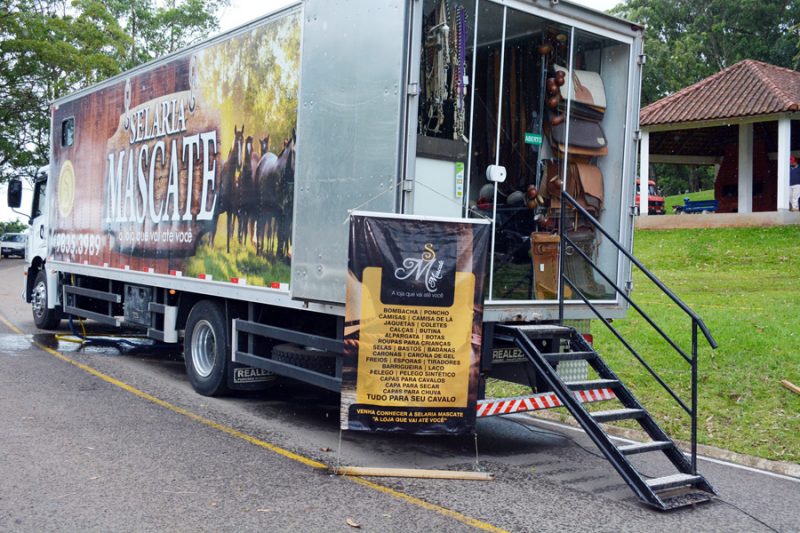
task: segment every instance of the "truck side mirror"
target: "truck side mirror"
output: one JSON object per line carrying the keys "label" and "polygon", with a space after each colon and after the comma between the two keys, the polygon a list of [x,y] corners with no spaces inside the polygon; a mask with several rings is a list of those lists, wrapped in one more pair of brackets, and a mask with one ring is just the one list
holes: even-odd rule
{"label": "truck side mirror", "polygon": [[15,178],[8,181],[7,202],[8,206],[12,208],[18,208],[21,206],[22,198],[22,184],[21,180]]}

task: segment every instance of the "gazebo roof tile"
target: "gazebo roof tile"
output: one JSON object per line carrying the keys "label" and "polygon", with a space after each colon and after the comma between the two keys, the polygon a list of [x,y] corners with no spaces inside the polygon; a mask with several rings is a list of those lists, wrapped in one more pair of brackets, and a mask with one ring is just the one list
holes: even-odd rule
{"label": "gazebo roof tile", "polygon": [[675,93],[643,108],[640,113],[640,122],[641,126],[683,123],[746,117],[796,111],[800,110],[800,72],[753,60],[744,60]]}

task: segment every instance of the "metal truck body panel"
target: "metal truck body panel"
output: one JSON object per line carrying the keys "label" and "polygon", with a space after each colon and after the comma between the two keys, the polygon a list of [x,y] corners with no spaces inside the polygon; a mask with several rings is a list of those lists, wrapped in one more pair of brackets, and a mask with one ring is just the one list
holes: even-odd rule
{"label": "metal truck body panel", "polygon": [[298,144],[300,148],[297,172],[295,235],[291,289],[293,297],[308,300],[343,303],[347,260],[347,233],[348,211],[358,208],[381,212],[396,212],[403,145],[406,67],[408,42],[408,1],[376,2],[369,0],[350,1],[345,4],[323,0],[309,0],[304,3],[304,18],[301,99],[298,120]]}

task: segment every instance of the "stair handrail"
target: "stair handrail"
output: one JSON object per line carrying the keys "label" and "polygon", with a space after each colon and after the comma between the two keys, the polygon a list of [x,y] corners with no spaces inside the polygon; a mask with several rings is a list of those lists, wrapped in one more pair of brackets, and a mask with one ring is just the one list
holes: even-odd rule
{"label": "stair handrail", "polygon": [[[601,225],[599,221],[595,218],[570,195],[566,191],[562,191],[562,207],[565,199],[596,228],[628,259],[654,283],[695,322],[696,322],[712,349],[716,349],[719,346],[701,317],[676,295],[656,276],[629,252],[625,248],[619,241],[610,235]],[[565,209],[561,208],[561,217],[564,218]],[[559,229],[559,233],[565,237],[565,232]],[[558,228],[562,228],[565,224],[561,223]]]}
{"label": "stair handrail", "polygon": [[[697,438],[697,329],[701,330],[711,348],[715,349],[719,346],[700,316],[668,288],[665,284],[628,251],[622,244],[602,227],[599,221],[584,208],[567,191],[561,190],[561,207],[559,215],[559,235],[560,239],[559,260],[559,323],[564,324],[564,299],[565,281],[569,284],[599,318],[603,319],[601,313],[564,273],[565,249],[568,243],[631,305],[642,315],[645,319],[691,366],[691,391],[692,397],[691,408],[687,408],[685,404],[677,395],[627,342],[622,337],[619,332],[604,320],[602,321],[611,331],[691,417],[691,461],[692,473],[696,475]],[[588,255],[567,236],[566,227],[566,204],[569,204],[608,239],[623,255],[643,273],[686,314],[692,319],[692,340],[691,359],[685,353],[620,287],[610,279]]]}

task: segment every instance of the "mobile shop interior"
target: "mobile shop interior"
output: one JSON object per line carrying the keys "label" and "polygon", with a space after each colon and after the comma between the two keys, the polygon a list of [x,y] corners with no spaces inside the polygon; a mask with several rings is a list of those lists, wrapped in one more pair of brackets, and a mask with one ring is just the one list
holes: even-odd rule
{"label": "mobile shop interior", "polygon": [[[487,282],[486,302],[517,303],[557,299],[558,228],[560,208],[559,193],[566,168],[566,189],[619,240],[631,237],[620,232],[630,226],[629,211],[623,207],[623,180],[634,144],[624,140],[629,101],[633,94],[631,79],[633,38],[580,23],[580,27],[546,19],[547,9],[517,2],[518,10],[489,0],[424,0],[420,34],[418,110],[413,213],[423,215],[485,217],[494,220],[490,278]],[[621,273],[618,251],[571,208],[566,214],[568,236],[619,286]],[[590,300],[614,300],[613,291],[576,251],[567,249],[565,272]],[[506,181],[496,184],[485,179],[489,165],[501,165],[507,169]],[[567,288],[565,298],[579,299]]]}

